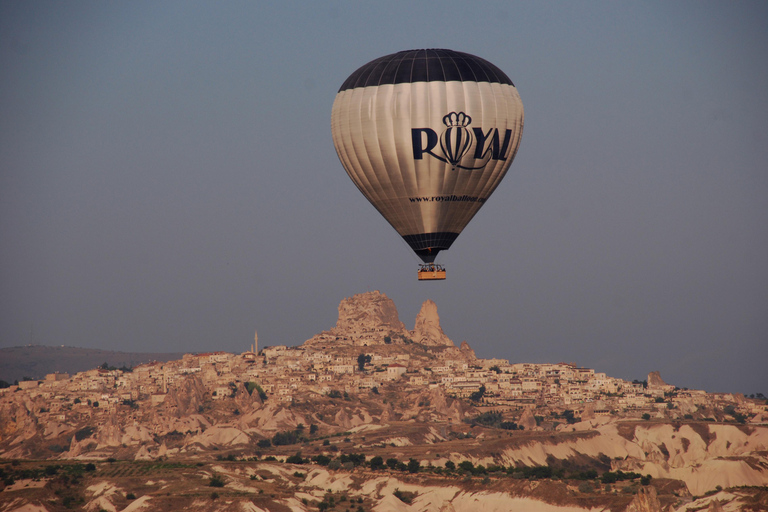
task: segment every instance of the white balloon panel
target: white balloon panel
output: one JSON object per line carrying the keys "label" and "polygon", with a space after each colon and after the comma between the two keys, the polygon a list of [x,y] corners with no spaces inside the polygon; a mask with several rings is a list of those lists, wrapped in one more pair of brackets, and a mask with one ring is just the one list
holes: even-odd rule
{"label": "white balloon panel", "polygon": [[366,197],[402,236],[430,233],[460,233],[499,184],[515,156],[522,133],[524,116],[522,103],[515,87],[507,84],[465,81],[433,81],[381,85],[342,90],[336,97],[332,111],[332,136],[339,158],[351,179]]}

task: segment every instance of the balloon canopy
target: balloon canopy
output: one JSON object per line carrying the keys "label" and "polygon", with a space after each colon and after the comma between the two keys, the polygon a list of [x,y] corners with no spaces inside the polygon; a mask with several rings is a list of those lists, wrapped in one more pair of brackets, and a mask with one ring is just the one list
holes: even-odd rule
{"label": "balloon canopy", "polygon": [[448,248],[496,188],[506,173],[517,151],[522,134],[524,117],[523,106],[516,88],[507,75],[488,61],[469,54],[443,49],[421,49],[400,52],[373,60],[350,75],[340,88],[333,104],[331,119],[333,141],[338,155],[348,175],[363,194],[426,263],[432,263],[439,252]]}

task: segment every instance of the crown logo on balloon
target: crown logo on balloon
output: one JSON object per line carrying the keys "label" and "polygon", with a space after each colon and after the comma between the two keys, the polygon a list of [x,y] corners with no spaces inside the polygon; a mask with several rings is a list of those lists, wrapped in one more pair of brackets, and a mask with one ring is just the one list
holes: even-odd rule
{"label": "crown logo on balloon", "polygon": [[448,127],[467,127],[472,121],[471,117],[463,112],[451,112],[444,116],[442,120],[444,124]]}

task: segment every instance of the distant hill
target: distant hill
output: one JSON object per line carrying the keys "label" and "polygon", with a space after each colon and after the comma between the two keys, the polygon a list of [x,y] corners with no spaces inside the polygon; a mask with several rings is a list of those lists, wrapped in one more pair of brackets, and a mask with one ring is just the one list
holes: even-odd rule
{"label": "distant hill", "polygon": [[111,366],[120,367],[124,366],[129,367],[152,361],[167,361],[181,359],[184,353],[163,353],[125,352],[73,347],[57,346],[28,345],[18,347],[0,348],[0,379],[10,383],[28,377],[34,379],[43,379],[46,374],[58,372],[71,374],[92,369],[106,362]]}

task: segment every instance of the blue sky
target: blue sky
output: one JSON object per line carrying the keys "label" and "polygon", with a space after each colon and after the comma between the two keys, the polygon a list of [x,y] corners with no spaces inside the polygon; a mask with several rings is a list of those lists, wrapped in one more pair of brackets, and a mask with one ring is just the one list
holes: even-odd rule
{"label": "blue sky", "polygon": [[[395,301],[402,319],[410,328],[423,300],[434,299],[445,331],[457,343],[466,339],[481,357],[503,357],[515,362],[573,362],[631,380],[657,370],[672,384],[711,391],[768,392],[768,21],[768,5],[763,2],[385,2],[225,2],[7,2],[0,9],[0,348],[32,343],[140,351],[245,351],[257,328],[261,344],[298,344],[335,324],[339,300],[367,290],[380,290]],[[525,128],[519,152],[503,183],[440,261],[448,267],[448,280],[440,283],[416,282],[418,259],[356,189],[340,165],[330,137],[330,111],[337,89],[350,73],[372,59],[406,48],[450,48],[478,55],[503,69],[517,85],[526,111]]]}

